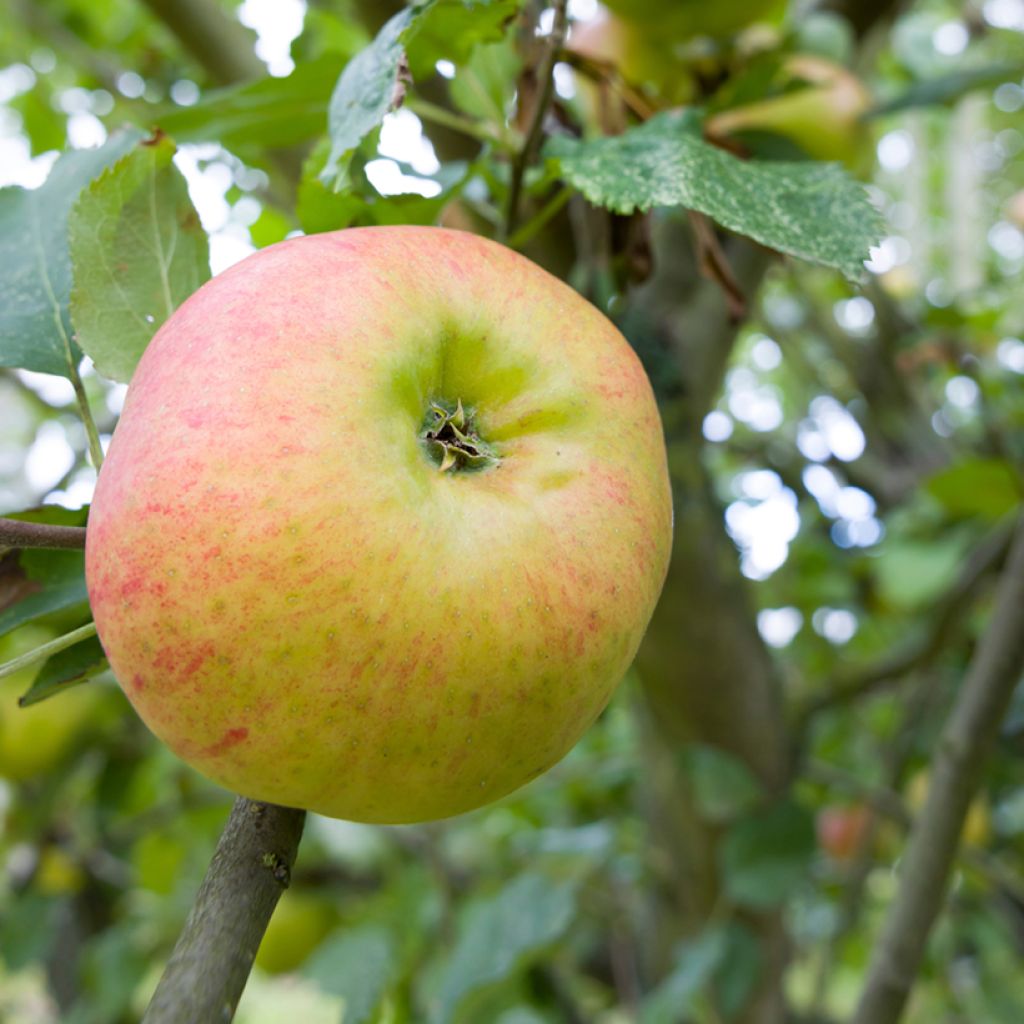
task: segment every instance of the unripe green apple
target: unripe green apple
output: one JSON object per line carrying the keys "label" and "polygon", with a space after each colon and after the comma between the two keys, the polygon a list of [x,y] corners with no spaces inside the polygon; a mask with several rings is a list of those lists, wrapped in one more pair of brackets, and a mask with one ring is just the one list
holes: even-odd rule
{"label": "unripe green apple", "polygon": [[624,18],[680,38],[703,36],[723,38],[733,35],[752,23],[775,13],[786,6],[782,0],[604,0],[605,6]]}
{"label": "unripe green apple", "polygon": [[[105,693],[96,685],[78,686],[38,704],[20,708],[18,700],[30,687],[41,667],[40,662],[12,674],[0,682],[0,778],[21,782],[46,775],[53,771],[79,747],[85,736],[101,717],[105,698],[116,691],[110,690]],[[19,656],[52,639],[54,635],[51,629],[28,625],[0,639],[0,660]]]}
{"label": "unripe green apple", "polygon": [[856,169],[863,163],[869,133],[860,119],[870,106],[870,95],[857,77],[842,66],[816,56],[800,54],[788,57],[783,64],[783,77],[794,83],[803,83],[802,87],[718,113],[708,118],[705,128],[709,137],[720,141],[744,132],[768,132],[790,140],[814,159],[842,162]]}
{"label": "unripe green apple", "polygon": [[185,760],[219,783],[249,797],[356,820],[400,823],[449,816],[498,798],[540,774],[564,755],[603,708],[634,656],[663,582],[670,550],[671,505],[661,424],[648,380],[631,348],[606,318],[564,284],[513,251],[469,233],[406,226],[355,229],[288,240],[255,254],[203,286],[161,327],[136,370],[91,506],[86,551],[87,582],[99,635],[124,690],[150,728]]}
{"label": "unripe green apple", "polygon": [[303,964],[331,930],[335,919],[329,904],[324,900],[312,894],[288,889],[281,896],[262,939],[254,963],[267,973],[277,974],[294,970]]}

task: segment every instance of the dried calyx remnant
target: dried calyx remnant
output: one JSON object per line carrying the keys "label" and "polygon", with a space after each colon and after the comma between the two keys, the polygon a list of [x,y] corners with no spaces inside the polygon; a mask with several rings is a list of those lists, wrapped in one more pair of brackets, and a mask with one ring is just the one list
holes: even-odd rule
{"label": "dried calyx remnant", "polygon": [[493,448],[479,436],[472,413],[465,410],[460,398],[453,408],[440,401],[432,401],[428,408],[425,425],[421,437],[441,472],[460,470],[479,470],[496,465],[499,460]]}

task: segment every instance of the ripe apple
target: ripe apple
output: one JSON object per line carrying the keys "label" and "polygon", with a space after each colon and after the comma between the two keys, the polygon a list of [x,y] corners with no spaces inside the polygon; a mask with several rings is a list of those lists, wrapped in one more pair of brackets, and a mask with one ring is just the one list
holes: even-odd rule
{"label": "ripe apple", "polygon": [[870,95],[858,78],[844,67],[817,56],[799,54],[787,57],[782,66],[784,84],[796,86],[791,90],[712,115],[706,120],[705,129],[711,139],[722,141],[743,132],[766,132],[786,138],[814,159],[843,162],[855,170],[863,165],[869,133],[860,119],[870,106]]}
{"label": "ripe apple", "polygon": [[406,822],[450,816],[499,798],[558,762],[599,714],[633,658],[664,581],[671,541],[671,502],[661,424],[648,380],[630,346],[604,316],[565,285],[520,255],[478,236],[440,228],[366,227],[293,239],[263,249],[203,286],[161,327],[138,366],[100,478],[88,524],[85,572],[98,631],[117,677],[143,719],[180,757],[220,784],[249,797],[367,822]]}
{"label": "ripe apple", "polygon": [[841,862],[849,861],[856,853],[865,835],[870,819],[869,809],[864,805],[826,807],[818,812],[816,820],[816,831],[820,847],[834,859]]}

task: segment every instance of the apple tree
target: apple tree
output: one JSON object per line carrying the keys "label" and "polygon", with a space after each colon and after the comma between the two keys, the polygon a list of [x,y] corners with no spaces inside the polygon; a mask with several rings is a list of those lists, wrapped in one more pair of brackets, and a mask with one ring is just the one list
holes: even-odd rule
{"label": "apple tree", "polygon": [[[0,973],[0,1019],[13,1022],[264,1021],[736,1024],[1020,1021],[1023,1012],[1024,794],[1021,760],[1024,653],[1024,522],[1021,518],[1024,348],[1024,2],[793,0],[608,0],[337,0],[11,0],[0,28]],[[201,595],[210,573],[198,556],[215,522],[248,538],[232,560],[261,559],[265,588],[232,606],[229,633],[261,687],[299,678],[274,637],[304,629],[287,604],[316,594],[318,572],[376,540],[356,521],[357,504],[300,552],[271,510],[317,490],[315,460],[279,495],[251,452],[317,439],[296,411],[319,403],[305,322],[275,348],[279,377],[238,358],[234,385],[259,391],[230,426],[185,452],[161,392],[130,475],[114,463],[186,307],[201,310],[173,362],[182,409],[210,406],[219,363],[182,354],[236,333],[248,356],[263,305],[332,291],[368,332],[404,307],[472,308],[480,323],[533,323],[536,360],[516,378],[528,388],[571,355],[595,367],[573,408],[613,400],[640,359],[662,422],[638,448],[632,417],[591,421],[592,464],[630,484],[594,494],[507,568],[513,581],[540,551],[551,580],[576,570],[560,539],[589,523],[580,558],[637,598],[592,631],[629,668],[614,698],[566,757],[526,786],[509,763],[539,730],[566,715],[579,658],[553,627],[565,608],[515,620],[503,604],[423,605],[420,621],[378,632],[382,654],[361,666],[369,697],[406,653],[428,645],[498,686],[499,636],[558,667],[528,677],[550,703],[541,719],[509,712],[475,759],[514,780],[472,812],[433,782],[423,739],[353,713],[350,731],[402,765],[349,779],[318,771],[312,789],[430,807],[411,825],[360,824],[306,811],[370,818],[343,801],[289,800],[247,780],[281,775],[304,750],[329,746],[339,726],[291,698],[270,702],[274,751],[235,780],[215,769],[225,749],[207,736],[217,709],[197,698],[164,746],[141,722],[140,685],[159,696],[193,661],[178,602],[146,622],[86,581],[85,537],[109,551],[103,571],[129,588],[142,536],[179,595]],[[232,508],[207,474],[195,531],[140,534],[139,508],[198,491],[199,459],[231,433],[244,503]],[[455,393],[422,426],[441,471],[487,472],[494,452]],[[626,545],[617,515],[642,503],[644,459],[664,437],[675,526],[649,515]],[[369,227],[422,248],[363,254],[353,277],[328,276],[330,233]],[[355,486],[384,463],[390,420],[379,416],[338,459]],[[325,254],[231,302],[228,282],[291,251]],[[547,315],[517,275],[527,266],[565,298]],[[498,530],[452,577],[466,581],[515,531]],[[468,538],[449,524],[403,543],[422,562],[439,537]],[[130,646],[155,653],[141,684],[124,667]],[[187,629],[217,629],[213,603],[196,600]],[[450,236],[466,245],[465,285],[445,260]],[[634,575],[665,582],[651,616]],[[314,687],[329,654],[314,648],[300,672]],[[115,475],[133,502],[106,514]],[[366,303],[379,280],[394,288],[391,307]],[[394,580],[376,596],[389,608],[405,607]],[[536,518],[547,493],[537,488],[518,506]],[[297,590],[290,567],[316,554]],[[638,568],[663,539],[659,571]],[[499,250],[501,274],[478,276]]]}

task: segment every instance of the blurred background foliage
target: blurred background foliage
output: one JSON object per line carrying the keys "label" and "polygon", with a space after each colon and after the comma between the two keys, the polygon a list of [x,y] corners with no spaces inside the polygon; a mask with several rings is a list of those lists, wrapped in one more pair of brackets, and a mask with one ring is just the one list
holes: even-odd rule
{"label": "blurred background foliage", "polygon": [[[897,875],[907,830],[928,789],[927,764],[981,630],[1021,494],[1024,435],[1024,0],[848,4],[715,4],[716,19],[692,22],[694,4],[616,3],[617,23],[587,0],[572,0],[569,50],[557,67],[548,133],[593,140],[680,103],[706,108],[705,133],[754,159],[840,158],[864,182],[887,227],[861,281],[719,238],[739,287],[699,276],[701,225],[676,209],[618,215],[585,204],[543,159],[527,173],[514,243],[610,312],[645,360],[663,407],[677,492],[677,570],[638,664],[605,714],[562,765],[498,805],[437,825],[379,828],[310,817],[293,885],[276,911],[238,1014],[239,1021],[667,1024],[772,1019],[762,993],[777,988],[793,1021],[841,1021],[851,1014]],[[338,75],[399,6],[359,0],[188,0],[7,0],[0,30],[0,184],[39,187],[60,149],[99,146],[121,124],[166,131],[209,240],[213,273],[291,233],[377,223],[440,223],[499,236],[527,102],[552,12],[507,0],[479,3],[474,30],[443,32],[420,46],[414,96],[355,148],[341,192],[324,185],[328,106]],[[138,1019],[180,929],[231,802],[148,736],[102,666],[84,685],[24,710],[16,705],[40,669],[32,666],[0,682],[0,1019],[11,1024],[108,1024]],[[951,894],[905,1018],[915,1024],[1018,1024],[1024,1014],[1024,696],[1018,694],[967,821]],[[0,369],[0,509],[87,506],[95,480],[70,381],[56,375]],[[88,621],[82,600],[7,632],[20,578],[8,553],[0,563],[0,662]],[[81,373],[102,439],[109,438],[126,392],[86,362]],[[796,130],[780,121],[778,102],[807,102],[816,87],[826,98]],[[796,54],[832,68],[817,87]],[[707,370],[696,347],[709,336],[717,347]]]}

